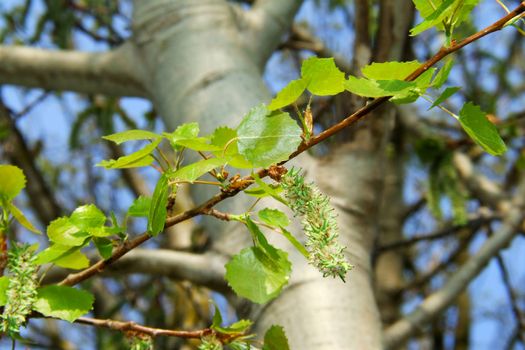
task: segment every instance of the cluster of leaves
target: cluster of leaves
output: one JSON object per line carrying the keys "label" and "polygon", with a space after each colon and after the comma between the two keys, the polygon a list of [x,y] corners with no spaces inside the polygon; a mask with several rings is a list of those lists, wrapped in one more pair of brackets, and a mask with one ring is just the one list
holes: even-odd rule
{"label": "cluster of leaves", "polygon": [[[2,330],[13,336],[17,335],[20,327],[25,323],[26,317],[31,311],[36,311],[46,316],[58,318],[72,322],[77,318],[86,313],[92,308],[94,297],[89,293],[72,287],[53,285],[40,287],[37,274],[39,265],[43,262],[39,261],[40,254],[35,256],[37,246],[19,245],[15,242],[11,242],[11,247],[8,253],[8,262],[7,266],[8,274],[0,278],[0,306],[4,306],[2,317]],[[14,198],[25,188],[26,179],[23,173],[19,168],[9,165],[0,165],[0,204],[2,208],[1,227],[0,233],[5,241],[11,221],[15,218],[22,226],[36,233],[40,233],[13,203]]]}

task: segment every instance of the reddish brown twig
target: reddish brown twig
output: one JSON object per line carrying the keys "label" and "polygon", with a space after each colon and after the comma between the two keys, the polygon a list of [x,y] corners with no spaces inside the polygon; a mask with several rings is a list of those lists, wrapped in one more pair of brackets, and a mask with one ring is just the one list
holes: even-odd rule
{"label": "reddish brown twig", "polygon": [[209,328],[201,329],[203,330],[188,331],[164,329],[144,326],[131,321],[119,321],[108,319],[100,319],[85,317],[80,317],[74,323],[78,323],[125,332],[135,332],[153,337],[162,336],[167,336],[191,339],[199,339],[205,336],[210,335],[215,333],[215,331]]}
{"label": "reddish brown twig", "polygon": [[[405,79],[408,81],[414,80],[438,62],[448,55],[477,40],[491,33],[502,29],[507,22],[517,16],[521,15],[525,10],[525,0],[517,8],[491,25],[459,42],[452,44],[449,48],[442,47],[434,56],[424,63]],[[290,154],[289,160],[337,133],[348,126],[352,125],[390,99],[390,97],[381,97],[372,101],[349,116],[340,122],[317,135],[310,138],[307,142],[303,142],[294,153]],[[101,260],[82,271],[74,274],[71,274],[59,283],[62,285],[74,285],[85,280],[98,273],[104,270],[104,268],[121,257],[128,252],[153,237],[146,232],[132,240],[125,242],[114,251],[111,257],[106,260]],[[194,208],[173,217],[167,218],[165,227],[169,227],[183,221],[204,213],[220,202],[227,198],[232,197],[248,187],[254,182],[250,175],[234,183],[241,186],[236,186],[228,187],[205,202]],[[268,169],[260,169],[258,175],[262,178],[268,175]],[[281,164],[288,162],[284,161]]]}

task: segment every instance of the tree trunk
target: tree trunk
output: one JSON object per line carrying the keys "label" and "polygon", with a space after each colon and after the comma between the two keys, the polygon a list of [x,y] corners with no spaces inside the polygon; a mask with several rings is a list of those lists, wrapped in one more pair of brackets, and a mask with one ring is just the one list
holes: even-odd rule
{"label": "tree trunk", "polygon": [[[274,34],[263,36],[257,26],[264,18],[264,11],[271,11],[272,18],[280,13],[288,26],[301,2],[259,1],[249,13],[223,1],[156,0],[135,2],[134,23],[134,43],[151,79],[147,87],[169,131],[181,123],[198,120],[205,134],[222,125],[235,126],[243,115],[252,107],[269,100],[269,95],[261,76],[261,70],[268,55],[277,45],[284,30],[283,21],[266,21],[264,32]],[[350,262],[356,266],[350,273],[346,284],[339,280],[323,278],[319,272],[307,265],[303,257],[298,254],[290,254],[294,271],[289,285],[279,298],[262,307],[251,307],[249,316],[255,320],[255,330],[261,333],[274,323],[284,325],[292,349],[381,349],[381,323],[374,295],[370,255],[377,226],[378,199],[376,190],[383,180],[380,168],[393,116],[387,109],[375,115],[385,120],[369,123],[356,135],[353,141],[333,152],[325,159],[313,159],[304,155],[297,163],[308,170],[308,177],[315,181],[323,192],[329,195],[339,215],[340,239],[348,248]],[[215,220],[206,220],[207,230],[214,236],[214,248],[230,255],[236,253],[249,243],[249,236],[239,225],[219,223]],[[396,12],[389,9],[385,16],[382,30],[392,32],[396,40],[403,38],[408,24],[404,17],[396,18]],[[403,40],[399,40],[395,47],[381,48],[377,54],[384,57],[400,55]],[[238,214],[247,209],[246,201],[236,199],[223,208]],[[211,194],[208,188],[196,192],[197,203]],[[258,38],[261,49],[257,50],[252,43],[254,37]],[[400,23],[406,27],[399,30]]]}

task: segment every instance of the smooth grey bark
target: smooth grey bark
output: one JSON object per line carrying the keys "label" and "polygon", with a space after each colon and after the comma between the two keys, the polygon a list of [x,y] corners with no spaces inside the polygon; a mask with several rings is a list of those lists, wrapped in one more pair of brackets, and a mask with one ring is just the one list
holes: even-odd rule
{"label": "smooth grey bark", "polygon": [[104,94],[112,96],[131,96],[148,97],[149,95],[143,84],[145,78],[142,67],[136,59],[136,53],[133,45],[125,44],[117,49],[101,53],[94,53],[74,51],[54,51],[36,48],[0,45],[0,83],[13,84],[29,87],[35,87],[52,90],[67,90],[90,94]]}

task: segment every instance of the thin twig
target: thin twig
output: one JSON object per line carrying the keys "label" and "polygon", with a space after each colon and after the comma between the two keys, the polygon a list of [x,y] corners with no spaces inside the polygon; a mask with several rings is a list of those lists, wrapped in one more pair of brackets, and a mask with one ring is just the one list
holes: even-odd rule
{"label": "thin twig", "polygon": [[525,345],[525,319],[521,311],[518,306],[518,299],[511,285],[510,275],[506,267],[503,259],[500,253],[495,257],[501,273],[502,278],[511,306],[512,311],[516,319],[517,323],[517,338],[519,338],[522,344]]}

